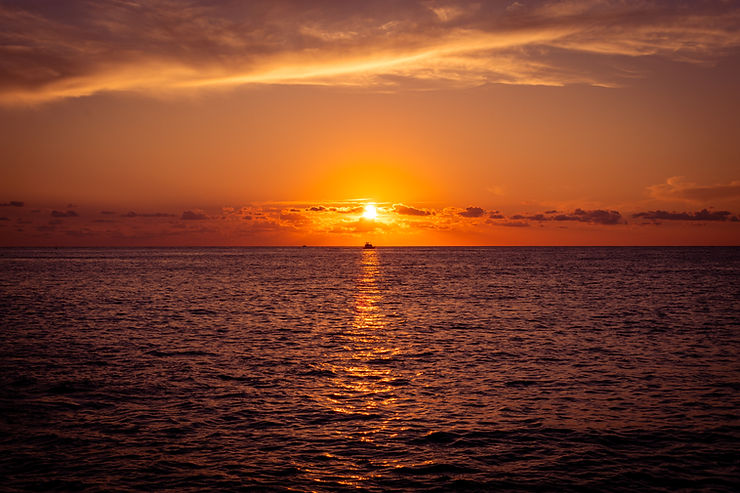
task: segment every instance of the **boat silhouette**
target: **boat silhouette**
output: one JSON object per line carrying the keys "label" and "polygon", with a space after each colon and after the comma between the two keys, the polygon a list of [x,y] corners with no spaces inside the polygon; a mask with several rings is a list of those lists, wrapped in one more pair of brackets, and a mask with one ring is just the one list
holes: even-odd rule
{"label": "boat silhouette", "polygon": [[366,242],[363,248],[366,249],[373,249],[376,247],[369,242]]}

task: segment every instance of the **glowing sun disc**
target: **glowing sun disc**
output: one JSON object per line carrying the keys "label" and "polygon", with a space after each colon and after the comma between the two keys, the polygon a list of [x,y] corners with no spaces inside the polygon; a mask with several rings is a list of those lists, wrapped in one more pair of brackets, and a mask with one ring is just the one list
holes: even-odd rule
{"label": "glowing sun disc", "polygon": [[364,208],[363,217],[367,219],[372,220],[376,219],[377,215],[377,211],[375,206],[372,204],[367,204]]}

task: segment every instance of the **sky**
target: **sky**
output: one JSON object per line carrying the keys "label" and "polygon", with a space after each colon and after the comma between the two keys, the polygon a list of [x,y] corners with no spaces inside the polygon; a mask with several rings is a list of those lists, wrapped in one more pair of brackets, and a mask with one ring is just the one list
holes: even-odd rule
{"label": "sky", "polygon": [[330,1],[0,0],[0,246],[220,246],[297,245],[508,245],[740,245],[740,1],[567,0],[563,1]]}

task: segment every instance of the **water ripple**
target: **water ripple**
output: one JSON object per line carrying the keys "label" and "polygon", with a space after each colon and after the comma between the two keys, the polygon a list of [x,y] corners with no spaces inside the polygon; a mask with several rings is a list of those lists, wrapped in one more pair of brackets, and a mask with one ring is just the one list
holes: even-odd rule
{"label": "water ripple", "polygon": [[420,248],[336,249],[0,249],[0,472],[5,490],[21,490],[426,491],[664,491],[687,490],[736,491],[740,489],[740,362],[740,250],[735,248]]}

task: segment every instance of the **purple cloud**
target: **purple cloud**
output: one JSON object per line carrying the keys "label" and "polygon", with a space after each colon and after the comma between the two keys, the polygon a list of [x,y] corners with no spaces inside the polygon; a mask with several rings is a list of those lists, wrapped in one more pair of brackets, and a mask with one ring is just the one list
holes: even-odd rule
{"label": "purple cloud", "polygon": [[622,220],[622,216],[618,211],[610,210],[589,210],[589,211],[578,208],[570,215],[556,215],[553,219],[557,221],[573,221],[586,222],[607,225],[619,224]]}
{"label": "purple cloud", "polygon": [[722,221],[733,220],[729,211],[710,211],[705,208],[700,211],[694,212],[670,212],[662,210],[658,210],[635,213],[632,217],[652,220],[683,221]]}
{"label": "purple cloud", "polygon": [[482,217],[485,213],[484,209],[477,207],[466,207],[465,211],[459,212],[460,216],[468,218],[477,218]]}

